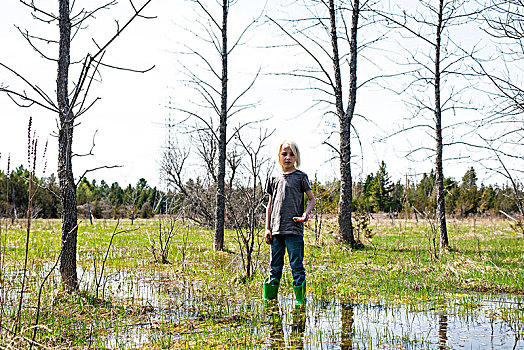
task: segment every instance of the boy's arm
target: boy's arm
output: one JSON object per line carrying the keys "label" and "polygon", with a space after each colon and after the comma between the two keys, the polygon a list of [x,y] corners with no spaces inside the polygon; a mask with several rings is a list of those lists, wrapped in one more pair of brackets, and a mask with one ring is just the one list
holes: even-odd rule
{"label": "boy's arm", "polygon": [[270,225],[271,219],[272,201],[272,197],[273,196],[269,195],[269,200],[266,208],[266,212],[265,231],[265,240],[267,244],[271,244],[272,240],[272,235]]}
{"label": "boy's arm", "polygon": [[313,194],[312,190],[305,191],[308,198],[308,203],[306,209],[301,218],[300,217],[297,221],[305,222],[309,219],[309,215],[310,213],[313,209],[316,203],[316,200]]}

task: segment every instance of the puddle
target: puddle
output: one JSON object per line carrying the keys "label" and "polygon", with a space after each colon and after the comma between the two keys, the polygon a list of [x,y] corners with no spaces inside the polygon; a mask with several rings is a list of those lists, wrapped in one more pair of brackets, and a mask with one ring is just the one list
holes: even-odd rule
{"label": "puddle", "polygon": [[[104,339],[97,339],[96,343],[108,348],[139,348],[160,337],[169,335],[152,331],[152,326],[166,321],[174,323],[204,320],[214,323],[225,329],[241,324],[244,330],[263,340],[257,349],[479,349],[524,349],[524,296],[487,296],[478,294],[464,295],[443,303],[422,305],[415,309],[406,306],[368,305],[344,303],[337,299],[320,301],[309,299],[304,308],[295,308],[293,295],[280,295],[279,301],[265,302],[259,299],[236,300],[218,297],[211,299],[203,294],[203,284],[188,279],[180,280],[175,277],[148,270],[106,271],[99,293],[126,300],[135,307],[143,307],[149,323],[140,325],[125,324]],[[79,271],[84,289],[93,291],[94,274],[88,271]],[[15,301],[15,288],[8,291],[2,290],[3,303]],[[175,338],[192,337],[191,332],[182,334],[172,333],[170,337]],[[212,332],[204,328],[200,332]]]}
{"label": "puddle", "polygon": [[[405,306],[369,305],[343,303],[338,300],[317,301],[309,300],[303,309],[295,308],[293,295],[281,297],[278,302],[265,302],[261,300],[204,300],[198,286],[189,281],[182,282],[164,279],[159,275],[152,276],[137,283],[137,275],[133,273],[133,278],[127,278],[126,274],[108,274],[112,277],[108,291],[124,298],[134,297],[133,301],[152,306],[150,319],[160,321],[164,320],[179,321],[207,318],[221,324],[228,316],[248,314],[253,318],[241,320],[251,331],[265,339],[260,349],[302,348],[307,349],[462,349],[524,349],[524,298],[516,296],[498,296],[468,295],[437,305],[422,305],[416,310]],[[129,339],[127,346],[140,346],[139,338],[147,342],[147,329],[138,328],[125,335]],[[130,279],[135,281],[132,286],[127,284]],[[223,327],[229,327],[226,321]]]}
{"label": "puddle", "polygon": [[439,311],[434,308],[426,311],[410,310],[404,306],[391,307],[378,305],[365,305],[345,304],[338,301],[330,301],[320,302],[310,301],[303,311],[295,309],[293,298],[286,298],[272,305],[268,317],[269,338],[265,345],[266,349],[277,348],[339,349],[461,349],[524,349],[524,299],[513,297],[500,297],[490,298],[484,297],[473,310],[466,311],[457,300],[451,301],[442,308],[453,311]]}

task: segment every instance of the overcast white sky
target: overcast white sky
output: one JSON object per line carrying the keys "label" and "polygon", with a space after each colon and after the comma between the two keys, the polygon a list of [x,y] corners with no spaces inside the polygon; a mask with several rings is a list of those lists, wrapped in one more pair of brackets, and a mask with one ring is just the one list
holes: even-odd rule
{"label": "overcast white sky", "polygon": [[[105,63],[141,69],[156,65],[152,71],[142,74],[102,69],[102,84],[95,84],[91,90],[90,98],[101,97],[92,109],[79,119],[80,125],[75,129],[74,153],[87,153],[91,147],[91,140],[96,130],[94,156],[74,158],[74,174],[79,177],[86,169],[106,165],[123,165],[119,169],[103,170],[88,174],[89,179],[103,179],[109,183],[116,181],[123,186],[145,177],[151,185],[159,185],[159,164],[166,133],[163,124],[169,116],[174,120],[180,120],[184,116],[167,108],[168,101],[183,106],[193,95],[182,82],[181,65],[176,61],[187,59],[176,53],[184,49],[182,43],[196,43],[182,27],[195,24],[194,5],[182,0],[153,0],[145,13],[157,19],[135,21],[109,49],[104,59]],[[241,90],[260,67],[262,74],[244,102],[260,102],[259,107],[246,112],[229,123],[236,124],[244,120],[270,118],[264,126],[277,129],[269,145],[274,148],[284,137],[296,140],[302,152],[303,168],[312,179],[316,173],[320,179],[331,179],[338,176],[338,162],[328,161],[334,156],[323,143],[328,128],[320,117],[324,111],[318,109],[305,112],[312,100],[318,96],[309,91],[298,91],[291,89],[299,84],[307,87],[307,82],[269,74],[287,71],[305,64],[309,58],[292,50],[270,49],[265,45],[284,42],[274,26],[266,25],[255,28],[248,36],[248,43],[234,52],[230,64],[232,92]],[[376,86],[359,92],[357,112],[366,117],[355,120],[364,152],[353,172],[355,179],[377,170],[380,161],[385,160],[392,180],[404,179],[405,174],[429,172],[433,166],[429,161],[416,163],[406,160],[404,156],[413,140],[397,137],[381,143],[373,141],[403,123],[408,113],[399,97]],[[22,38],[15,25],[41,36],[58,38],[58,30],[54,24],[37,23],[32,19],[30,10],[15,0],[6,0],[0,12],[0,38],[3,49],[0,55],[0,61],[22,74],[55,98],[56,64],[42,59]],[[11,167],[27,163],[27,125],[29,116],[33,116],[33,125],[41,144],[49,140],[47,174],[56,173],[57,141],[50,135],[57,130],[56,116],[40,108],[19,108],[4,95],[0,95],[0,168],[6,170],[7,156],[11,156]],[[131,13],[128,1],[123,0],[111,10],[102,12],[72,44],[73,60],[78,60],[88,52],[94,52],[93,38],[99,43],[105,42],[115,31],[115,17],[122,24],[128,19]],[[244,0],[231,8],[230,23],[233,36],[250,20],[260,14],[263,3]],[[387,63],[384,53],[370,51],[367,55],[369,60],[360,60],[359,73],[363,79],[373,73],[365,71]],[[445,175],[459,179],[471,164],[454,162],[445,169]],[[0,83],[21,88],[20,82],[3,68],[0,72]],[[281,9],[276,1],[267,6],[270,16],[281,17],[291,8]],[[56,0],[40,0],[35,2],[55,13],[57,4]],[[95,2],[77,0],[76,6],[91,6]],[[69,79],[74,80],[78,73],[74,70]],[[359,145],[354,143],[356,154],[360,154]],[[428,138],[424,142],[431,146],[434,142]],[[45,51],[50,55],[56,55],[55,51]]]}

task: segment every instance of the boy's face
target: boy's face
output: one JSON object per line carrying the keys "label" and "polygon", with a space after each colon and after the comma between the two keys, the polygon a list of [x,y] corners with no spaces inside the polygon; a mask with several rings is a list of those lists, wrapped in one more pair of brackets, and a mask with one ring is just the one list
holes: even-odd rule
{"label": "boy's face", "polygon": [[281,148],[280,154],[279,157],[279,161],[283,171],[286,172],[295,170],[295,167],[296,157],[291,148],[288,144],[283,144]]}

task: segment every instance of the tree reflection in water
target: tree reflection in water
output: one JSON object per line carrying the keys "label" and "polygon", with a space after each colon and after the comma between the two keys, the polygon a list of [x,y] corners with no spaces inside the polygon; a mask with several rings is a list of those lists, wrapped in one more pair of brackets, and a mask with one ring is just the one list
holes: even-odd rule
{"label": "tree reflection in water", "polygon": [[351,350],[352,348],[353,327],[354,319],[354,305],[346,302],[341,302],[341,326],[342,324],[341,333],[341,350]]}
{"label": "tree reflection in water", "polygon": [[446,345],[448,339],[447,335],[448,317],[447,315],[443,313],[439,313],[439,349],[443,350],[448,348]]}

